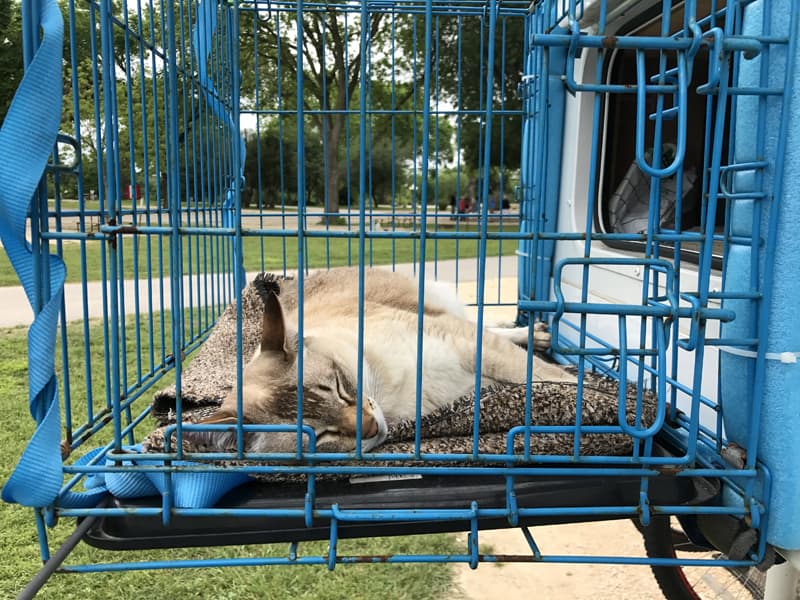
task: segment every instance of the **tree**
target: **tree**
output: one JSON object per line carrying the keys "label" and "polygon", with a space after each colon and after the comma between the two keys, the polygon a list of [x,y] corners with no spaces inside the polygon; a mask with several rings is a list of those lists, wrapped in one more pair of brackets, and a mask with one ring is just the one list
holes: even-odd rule
{"label": "tree", "polygon": [[[97,194],[104,193],[108,202],[116,196],[116,190],[108,190],[106,174],[108,151],[112,144],[106,137],[105,96],[113,91],[104,76],[104,55],[99,51],[100,37],[98,26],[99,10],[96,6],[76,3],[73,11],[67,10],[67,2],[63,0],[59,3],[65,16],[65,34],[63,54],[64,82],[61,131],[76,138],[80,151],[80,176],[84,184],[84,194],[94,189]],[[156,162],[160,167],[165,163],[164,136],[157,139],[153,132],[158,114],[153,108],[153,94],[149,93],[142,99],[141,89],[152,90],[154,79],[163,87],[163,69],[151,71],[141,68],[136,45],[129,41],[128,53],[125,44],[126,37],[116,34],[114,38],[113,61],[113,89],[116,99],[115,122],[112,130],[116,138],[113,145],[117,160],[117,180],[121,192],[133,181],[158,188]],[[119,19],[126,19],[130,29],[141,34],[144,39],[157,36],[150,28],[150,20],[159,21],[156,14],[139,13],[131,8],[126,16],[120,0],[113,0],[112,13]],[[77,178],[62,177],[62,190],[74,197],[78,197]],[[143,182],[141,172],[152,175],[153,182]],[[75,30],[75,47],[71,47],[70,28]],[[148,63],[152,55],[148,52],[143,57]],[[143,151],[146,138],[148,142],[148,153]],[[74,157],[62,156],[63,160],[71,162]],[[95,114],[95,102],[100,112]]]}
{"label": "tree", "polygon": [[[269,208],[284,204],[297,204],[297,170],[296,127],[280,123],[278,119],[272,119],[264,126],[259,126],[257,130],[246,135],[246,156],[244,172],[248,193],[253,199],[247,201]],[[322,204],[325,181],[322,166],[321,145],[315,134],[306,134],[305,167],[306,200],[308,204]]]}
{"label": "tree", "polygon": [[[403,154],[392,148],[391,139],[377,138],[370,146],[367,160],[367,174],[366,183],[369,200],[373,208],[390,203],[393,190],[396,193],[403,190],[408,180],[406,173],[406,167],[402,158]],[[357,150],[350,159],[350,189],[359,190],[359,176],[360,156]],[[339,198],[346,198],[346,190],[343,186],[339,191]]]}
{"label": "tree", "polygon": [[[439,36],[432,64],[438,74],[438,87],[442,96],[460,111],[471,111],[460,116],[458,124],[463,160],[476,177],[481,178],[484,158],[485,128],[483,112],[486,106],[486,82],[489,40],[488,21],[485,16],[440,17],[436,21],[434,33]],[[525,48],[524,19],[500,16],[497,21],[494,44],[495,50],[492,97],[495,109],[502,107],[506,110],[519,110],[523,103],[517,91],[524,72]],[[517,116],[495,117],[492,124],[491,163],[494,183],[499,183],[502,156],[502,170],[512,172],[519,168],[521,145],[521,118]],[[424,23],[418,22],[415,29],[406,29],[401,38],[404,53],[413,55],[415,44],[418,61],[422,60],[423,50],[413,38],[421,39]]]}
{"label": "tree", "polygon": [[[249,140],[246,166],[247,186],[257,187],[259,176],[271,186],[264,191],[274,197],[279,174],[287,193],[296,194],[297,51],[303,55],[305,126],[305,182],[308,203],[327,203],[328,212],[337,213],[341,189],[358,189],[359,175],[359,104],[361,93],[368,94],[367,181],[372,194],[380,203],[410,181],[420,190],[422,131],[422,81],[424,72],[416,54],[424,44],[415,32],[424,19],[408,14],[372,13],[367,24],[367,51],[362,60],[360,14],[343,11],[342,5],[325,5],[303,14],[304,42],[297,48],[293,13],[241,11],[238,32],[228,31],[226,19],[220,18],[214,48],[224,50],[234,32],[240,50],[241,106],[259,109],[263,142]],[[132,181],[142,184],[153,202],[160,192],[163,204],[166,189],[159,175],[168,171],[167,82],[167,62],[153,51],[165,43],[166,20],[160,9],[112,0],[112,11],[118,25],[124,23],[131,35],[120,35],[116,25],[112,58],[116,104],[111,132],[115,139],[108,141],[104,100],[110,89],[104,78],[104,57],[99,49],[99,10],[95,4],[77,3],[74,12],[64,11],[76,33],[77,48],[69,48],[69,35],[65,36],[65,73],[62,131],[78,138],[85,193],[94,188],[99,193],[107,188],[106,152],[114,152],[119,192]],[[202,197],[212,203],[225,196],[233,177],[228,158],[236,138],[211,113],[209,100],[192,78],[197,69],[189,53],[190,33],[196,14],[176,14],[178,44],[178,130],[180,199]],[[433,117],[440,125],[431,128],[429,169],[434,173],[456,157],[453,146],[454,119]],[[219,97],[227,104],[237,71],[214,62],[212,73]],[[78,179],[63,175],[62,188],[76,195]],[[398,43],[405,31],[410,41],[408,52]],[[369,81],[361,82],[361,61],[365,61]],[[12,6],[18,0],[0,0],[0,6]],[[117,190],[107,190],[108,197],[116,197]],[[220,15],[229,8],[220,4]]]}
{"label": "tree", "polygon": [[[260,131],[258,135],[252,133],[246,136],[246,158],[244,171],[245,181],[252,197],[243,203],[247,205],[254,203],[261,207],[271,208],[280,203],[282,193],[296,193],[296,178],[291,175],[296,173],[296,152],[291,142],[279,136],[277,127],[271,127]],[[276,153],[283,160],[275,160]]]}
{"label": "tree", "polygon": [[0,0],[0,124],[4,120],[14,94],[22,78],[23,72],[23,64],[21,18],[21,9],[18,0]]}
{"label": "tree", "polygon": [[[393,63],[390,43],[392,30],[405,26],[400,17],[381,12],[370,14],[367,29],[367,54],[362,56],[360,15],[343,12],[336,5],[330,4],[316,11],[309,11],[303,15],[304,44],[297,48],[294,15],[276,12],[268,19],[242,20],[242,48],[253,48],[253,53],[242,53],[243,97],[253,107],[280,112],[284,121],[296,127],[287,111],[297,110],[297,52],[303,54],[303,108],[308,111],[305,138],[311,138],[310,129],[322,147],[321,163],[325,174],[323,185],[328,214],[339,212],[340,191],[349,183],[352,190],[358,188],[358,134],[360,122],[358,111],[361,93],[368,93],[369,110],[382,109],[386,113],[370,115],[367,127],[370,135],[368,163],[372,165],[373,193],[378,176],[373,170],[378,166],[391,166],[391,144],[395,149],[395,166],[402,165],[403,160],[413,162],[422,142],[422,125],[419,115],[388,112],[415,107],[421,112],[423,70],[413,71],[408,57],[399,52]],[[452,155],[452,142],[449,136],[440,140],[441,158]],[[367,61],[368,82],[361,82],[361,61]],[[311,143],[306,143],[306,153],[316,147]],[[307,171],[312,162],[307,155],[305,163]],[[384,186],[383,172],[379,186]],[[393,68],[398,77],[391,76]]]}
{"label": "tree", "polygon": [[[342,144],[348,125],[345,111],[351,108],[359,85],[362,57],[360,49],[351,57],[351,49],[357,46],[360,38],[360,24],[354,16],[343,16],[334,5],[329,5],[324,11],[307,13],[303,18],[304,42],[298,49],[291,29],[293,21],[291,17],[276,12],[273,20],[257,20],[256,34],[261,41],[258,46],[264,52],[260,57],[278,77],[283,85],[280,95],[268,87],[259,91],[261,98],[276,97],[282,106],[297,107],[294,98],[298,76],[296,57],[300,51],[304,58],[303,81],[307,93],[303,100],[304,108],[310,110],[319,109],[330,112],[311,114],[310,119],[324,147],[323,160],[326,168],[325,193],[327,213],[337,213],[339,208],[339,188],[345,165],[343,161]],[[380,38],[383,14],[375,14],[370,17],[368,32],[371,43]]]}
{"label": "tree", "polygon": [[[62,0],[62,9],[67,17],[66,31],[74,27],[75,48],[70,47],[70,35],[65,36],[64,61],[64,96],[61,130],[79,139],[81,158],[80,170],[85,194],[93,190],[115,200],[119,191],[124,197],[129,184],[136,183],[149,201],[149,209],[167,208],[168,139],[172,132],[168,126],[167,107],[171,92],[168,88],[166,52],[159,48],[165,43],[166,14],[151,4],[113,0],[111,10],[115,20],[113,30],[112,81],[105,81],[105,55],[100,52],[99,9],[95,4],[76,3],[74,12],[65,10],[67,0]],[[177,115],[169,115],[178,121],[177,164],[172,165],[172,173],[178,180],[178,198],[182,203],[201,199],[210,206],[224,198],[234,176],[226,164],[224,172],[218,167],[230,153],[231,136],[225,137],[204,98],[189,74],[195,71],[188,45],[189,36],[195,15],[180,12],[178,6],[170,4],[175,20],[179,46],[176,50],[178,64]],[[116,101],[110,133],[115,139],[108,139],[105,99],[112,91]],[[118,189],[108,190],[107,171],[113,154]],[[61,189],[77,196],[77,178],[63,177]],[[130,31],[128,35],[120,35],[120,23]]]}

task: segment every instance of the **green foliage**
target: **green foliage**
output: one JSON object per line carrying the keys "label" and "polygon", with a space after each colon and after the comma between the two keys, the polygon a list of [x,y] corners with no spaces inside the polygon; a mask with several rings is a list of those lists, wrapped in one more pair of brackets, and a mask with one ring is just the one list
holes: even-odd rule
{"label": "green foliage", "polygon": [[[241,108],[258,109],[257,130],[247,134],[243,206],[267,207],[297,204],[297,52],[303,56],[304,157],[306,203],[338,213],[340,203],[357,207],[360,200],[360,101],[363,88],[367,95],[365,198],[371,207],[422,200],[424,21],[421,15],[375,12],[363,28],[358,15],[329,4],[303,16],[304,44],[298,49],[293,13],[241,11],[238,34]],[[166,105],[173,100],[166,75],[166,16],[159,4],[111,1],[111,10],[117,20],[110,68],[101,53],[98,4],[60,0],[66,18],[64,106],[61,130],[79,139],[81,159],[77,173],[59,175],[62,197],[84,200],[101,197],[107,214],[112,203],[121,208],[130,182],[140,185],[139,207],[167,207],[167,199],[214,208],[224,199],[234,179],[232,155],[237,143],[198,85],[196,57],[190,55],[190,32],[195,16],[173,4],[177,43],[177,140],[174,159],[168,154],[171,119]],[[482,176],[487,36],[485,16],[441,16],[435,17],[432,53],[429,152],[427,200],[445,209],[453,194],[475,196]],[[493,96],[495,108],[516,109],[521,105],[515,90],[523,72],[524,40],[522,19],[501,18],[498,22]],[[519,157],[520,123],[518,117],[496,116],[493,122],[490,187],[496,191],[502,180],[505,195],[513,188]],[[0,0],[0,29],[15,49],[19,37],[18,0]],[[232,99],[233,77],[211,57],[217,95],[225,105]],[[14,63],[20,52],[0,52],[0,67],[12,74],[0,81],[0,108],[13,79]],[[108,120],[103,111],[112,87],[116,103],[114,121]],[[222,48],[232,33],[220,18],[216,41]],[[366,62],[369,81],[362,87],[360,66]],[[361,31],[367,32],[367,54],[361,56]],[[65,148],[60,159],[68,162],[76,158]],[[462,176],[456,187],[451,171],[457,167]],[[109,70],[115,79],[113,85],[103,79]],[[92,211],[100,204],[78,204]],[[131,32],[121,36],[121,25]],[[111,149],[117,161],[108,161]],[[109,175],[117,182],[111,190]]]}
{"label": "green foliage", "polygon": [[456,169],[446,169],[441,171],[433,173],[428,182],[428,197],[431,201],[435,200],[441,210],[449,210],[450,204],[454,198],[456,207],[459,198],[469,194],[469,178],[463,172],[459,174]]}
{"label": "green foliage", "polygon": [[[393,192],[396,197],[404,191],[408,180],[405,166],[402,159],[404,153],[402,148],[398,149],[392,147],[390,138],[376,138],[369,147],[369,151],[365,157],[366,175],[365,179],[367,196],[372,199],[371,205],[374,209],[381,205],[385,206],[390,204]],[[360,152],[355,151],[350,162],[350,191],[355,197],[359,193],[360,179]],[[339,192],[340,200],[346,197],[346,187],[342,187]]]}
{"label": "green foliage", "polygon": [[[470,18],[441,20],[438,62],[442,89],[455,103],[460,97],[460,104],[470,110],[486,109],[486,84],[488,63],[488,22],[484,19]],[[521,108],[521,99],[517,91],[524,72],[525,53],[524,20],[517,18],[500,17],[497,22],[494,46],[495,53],[492,99],[495,109],[516,110]],[[520,162],[521,121],[519,117],[495,117],[492,126],[491,164],[499,167],[502,152],[503,164],[513,167]],[[478,164],[483,161],[479,157],[484,150],[483,130],[476,125],[480,122],[478,117],[465,118],[468,124],[464,129],[462,140],[466,161],[470,164]]]}
{"label": "green foliage", "polygon": [[[310,11],[304,16],[303,73],[297,73],[294,15],[276,12],[269,18],[243,22],[241,47],[247,49],[242,59],[244,105],[264,111],[277,111],[266,128],[281,127],[287,131],[296,132],[294,117],[277,112],[297,109],[297,80],[302,76],[304,87],[303,107],[307,115],[305,161],[309,199],[312,203],[327,203],[329,212],[338,212],[338,207],[349,199],[357,202],[360,173],[359,139],[361,124],[358,112],[362,91],[367,93],[368,123],[364,124],[368,154],[365,158],[367,185],[373,206],[388,203],[392,195],[401,195],[418,160],[423,141],[422,106],[422,71],[412,73],[410,64],[399,51],[392,63],[392,30],[403,26],[404,17],[378,13],[371,14],[368,26],[368,54],[362,56],[359,46],[362,29],[358,15],[345,15],[332,5],[323,11]],[[455,159],[454,126],[447,118],[436,118],[429,137],[433,168]],[[362,86],[360,68],[363,61],[368,61],[368,82]],[[293,176],[291,170],[284,173],[286,179]],[[272,146],[273,161],[278,146]]]}
{"label": "green foliage", "polygon": [[[243,205],[248,207],[271,208],[287,203],[296,204],[297,178],[296,128],[289,128],[286,124],[273,121],[266,127],[259,127],[256,132],[252,132],[246,136],[246,157],[244,174],[247,188],[243,193]],[[286,194],[292,195],[293,202],[287,202]],[[317,163],[308,163],[307,168],[311,167]]]}
{"label": "green foliage", "polygon": [[[458,140],[463,151],[462,162],[479,173],[482,167],[485,151],[485,128],[483,112],[486,108],[486,90],[489,42],[488,21],[486,17],[474,16],[468,17],[436,18],[433,35],[438,38],[431,60],[436,77],[435,86],[443,99],[463,111],[476,111],[461,115],[457,120]],[[525,53],[524,20],[519,18],[500,17],[497,22],[494,45],[495,59],[492,69],[493,77],[492,101],[494,110],[519,110],[523,104],[517,90],[524,72]],[[495,173],[499,168],[515,170],[519,167],[521,142],[521,119],[517,116],[495,116],[492,122],[491,165]],[[399,39],[404,54],[410,57],[416,56],[417,64],[424,62],[424,19],[419,18],[400,30]]]}
{"label": "green foliage", "polygon": [[[412,15],[371,14],[368,26],[368,54],[362,57],[358,47],[362,28],[358,15],[346,14],[333,7],[304,15],[304,108],[308,111],[305,132],[305,186],[310,204],[325,204],[335,213],[349,185],[351,202],[357,194],[359,175],[359,116],[361,62],[368,60],[368,111],[374,111],[367,124],[367,177],[373,205],[387,204],[392,194],[403,196],[422,171],[418,158],[423,142],[421,118],[424,46],[424,18]],[[167,63],[153,54],[165,44],[165,17],[159,7],[112,1],[111,12],[131,31],[131,35],[115,35],[111,69],[115,76],[116,119],[112,128],[105,129],[104,104],[108,88],[100,45],[98,5],[76,2],[71,12],[67,0],[60,0],[68,23],[65,39],[63,130],[80,140],[83,194],[93,190],[111,200],[125,195],[130,181],[139,183],[151,206],[166,205],[168,168],[166,103],[169,98],[165,73]],[[242,109],[283,112],[260,120],[261,153],[251,134],[247,142],[245,204],[276,205],[279,194],[291,199],[296,193],[296,118],[289,113],[297,108],[297,71],[294,15],[275,11],[267,18],[247,11],[240,13],[239,34]],[[463,173],[479,173],[484,149],[481,111],[485,104],[487,29],[484,18],[437,17],[434,24],[431,110],[452,107],[478,114],[432,117],[430,134],[431,176],[459,159]],[[227,160],[233,140],[222,135],[203,92],[185,74],[197,70],[188,51],[188,36],[194,15],[175,11],[178,42],[178,162],[170,167],[180,177],[177,188],[180,200],[203,198],[207,203],[223,196],[233,174],[211,170],[209,165]],[[518,109],[521,103],[515,91],[522,72],[524,39],[522,19],[500,19],[497,29],[494,100],[495,108]],[[0,40],[10,51],[0,52],[0,116],[5,110],[21,74],[19,9],[16,0],[0,0]],[[520,123],[518,117],[495,117],[492,138],[492,172],[518,164]],[[62,197],[78,198],[78,176],[61,175]],[[99,159],[110,146],[112,133],[118,159],[115,172]],[[231,79],[217,74],[218,93],[224,98],[230,93]],[[221,24],[218,36],[221,45],[230,34]],[[108,174],[116,178],[117,189],[108,190]],[[71,151],[65,150],[61,160],[72,161]],[[98,124],[94,104],[101,110]]]}
{"label": "green foliage", "polygon": [[0,125],[4,120],[16,89],[20,82],[23,74],[23,62],[20,6],[18,0],[0,0]]}

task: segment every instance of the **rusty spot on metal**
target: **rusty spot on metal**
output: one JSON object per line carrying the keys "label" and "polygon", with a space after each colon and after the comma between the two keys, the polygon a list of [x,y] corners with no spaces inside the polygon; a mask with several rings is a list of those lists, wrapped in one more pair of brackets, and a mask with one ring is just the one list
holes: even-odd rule
{"label": "rusty spot on metal", "polygon": [[616,47],[618,40],[616,36],[610,35],[604,37],[602,41],[602,46],[607,49],[612,49]]}
{"label": "rusty spot on metal", "polygon": [[682,465],[660,465],[653,467],[662,475],[669,475],[667,476],[675,475],[683,471],[685,467]]}
{"label": "rusty spot on metal", "polygon": [[530,555],[519,555],[499,554],[495,554],[496,563],[523,563],[542,562],[542,556]]}
{"label": "rusty spot on metal", "polygon": [[354,557],[356,563],[386,563],[391,559],[391,555],[375,555],[373,556],[358,556]]}
{"label": "rusty spot on metal", "polygon": [[732,442],[721,449],[721,454],[722,458],[735,468],[744,469],[747,461],[747,454],[745,449],[737,444]]}
{"label": "rusty spot on metal", "polygon": [[[117,244],[116,237],[117,236],[113,235],[109,238],[109,244],[112,249],[115,250],[117,249]],[[108,219],[107,224],[111,226],[115,226],[116,224],[116,219],[112,217],[112,218]]]}
{"label": "rusty spot on metal", "polygon": [[[124,224],[119,226],[117,230],[110,235],[108,241],[112,249],[116,250],[117,246],[117,236],[125,234],[138,234],[139,230],[138,226],[131,224]],[[113,227],[117,226],[117,222],[115,218],[109,218],[106,224]]]}

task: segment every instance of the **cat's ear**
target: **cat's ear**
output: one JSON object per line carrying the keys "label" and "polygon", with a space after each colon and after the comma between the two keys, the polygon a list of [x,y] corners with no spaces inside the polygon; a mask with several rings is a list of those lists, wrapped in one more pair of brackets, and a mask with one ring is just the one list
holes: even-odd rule
{"label": "cat's ear", "polygon": [[284,315],[280,302],[276,294],[269,294],[265,301],[262,322],[261,352],[285,352],[286,348],[286,331]]}
{"label": "cat's ear", "polygon": [[283,352],[287,358],[293,357],[296,351],[291,351],[291,344],[287,342],[287,332],[283,310],[279,299],[280,287],[272,274],[261,273],[257,276],[254,282],[254,286],[261,297],[264,304],[264,309],[262,319],[262,331],[260,348],[261,352]]}

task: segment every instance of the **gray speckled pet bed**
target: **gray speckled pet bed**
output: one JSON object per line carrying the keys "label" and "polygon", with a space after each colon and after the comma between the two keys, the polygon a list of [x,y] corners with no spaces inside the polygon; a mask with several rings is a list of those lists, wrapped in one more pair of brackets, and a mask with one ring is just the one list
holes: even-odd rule
{"label": "gray speckled pet bed", "polygon": [[[231,304],[226,310],[193,361],[182,372],[183,421],[193,422],[216,411],[224,397],[234,387],[236,367],[236,306]],[[525,423],[525,385],[496,385],[481,389],[479,453],[501,454],[506,452],[507,432],[513,427]],[[469,393],[453,404],[425,416],[421,423],[421,452],[426,453],[471,453],[473,449],[473,394]],[[531,425],[574,425],[576,420],[576,404],[577,386],[574,382],[574,369],[564,369],[565,381],[533,382]],[[617,382],[589,372],[584,379],[582,425],[618,425]],[[251,285],[243,291],[243,356],[246,361],[255,351],[260,339],[262,302]],[[162,451],[163,433],[160,428],[175,421],[175,387],[171,386],[156,393],[151,411],[160,426],[146,439],[145,446],[149,451]],[[580,451],[582,455],[624,455],[632,450],[631,438],[623,434],[584,434],[581,440]],[[388,440],[373,451],[383,453],[408,453],[414,451],[414,421],[390,424]],[[569,434],[536,434],[531,437],[531,453],[569,455],[573,452],[573,436]],[[282,283],[281,300],[287,312],[297,302],[296,285],[291,279]],[[642,420],[645,426],[653,421],[656,405],[654,397],[645,392],[642,410]],[[637,391],[631,386],[627,394],[627,420],[633,425]],[[292,436],[276,436],[276,452],[293,451],[295,446],[287,447],[287,440],[294,440]],[[514,453],[522,452],[524,440],[521,435],[514,438]],[[305,293],[314,293],[314,277],[305,280]],[[210,450],[191,446],[184,443],[186,451]]]}

